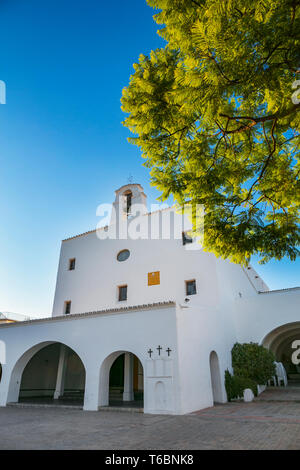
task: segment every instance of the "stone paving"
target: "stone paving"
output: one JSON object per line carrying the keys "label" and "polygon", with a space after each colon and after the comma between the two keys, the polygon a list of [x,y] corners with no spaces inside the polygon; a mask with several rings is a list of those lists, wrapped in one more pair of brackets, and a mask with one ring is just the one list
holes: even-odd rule
{"label": "stone paving", "polygon": [[18,408],[14,407],[0,408],[0,449],[105,449],[109,450],[138,449],[154,450],[233,449],[300,449],[300,388],[297,392],[290,390],[273,388],[266,391],[252,403],[237,402],[220,405],[183,416],[157,415],[146,415],[138,413],[128,413],[112,411],[90,412],[75,409],[57,408]]}
{"label": "stone paving", "polygon": [[280,387],[270,387],[255,400],[266,401],[292,401],[300,403],[300,388],[294,386],[290,387],[290,386],[286,388]]}

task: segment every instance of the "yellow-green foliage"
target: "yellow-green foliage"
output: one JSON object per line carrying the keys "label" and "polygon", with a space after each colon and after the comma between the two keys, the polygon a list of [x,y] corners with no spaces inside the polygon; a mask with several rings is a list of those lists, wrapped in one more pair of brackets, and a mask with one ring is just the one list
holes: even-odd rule
{"label": "yellow-green foliage", "polygon": [[235,262],[247,263],[252,254],[258,253],[263,263],[273,257],[280,259],[286,255],[293,261],[298,254],[300,190],[299,183],[299,104],[292,102],[292,84],[299,77],[300,63],[300,3],[294,0],[148,0],[149,5],[160,10],[154,17],[157,23],[164,26],[158,32],[167,42],[166,47],[151,52],[150,56],[141,55],[128,85],[123,91],[122,108],[129,115],[123,123],[136,135],[129,140],[140,147],[147,167],[151,170],[152,183],[160,190],[162,201],[172,194],[179,205],[189,201],[205,205],[205,222],[204,249]]}

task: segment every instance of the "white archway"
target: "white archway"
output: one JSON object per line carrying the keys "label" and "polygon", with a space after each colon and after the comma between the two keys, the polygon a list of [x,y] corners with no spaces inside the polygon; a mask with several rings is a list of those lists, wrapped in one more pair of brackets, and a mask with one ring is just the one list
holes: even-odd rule
{"label": "white archway", "polygon": [[211,386],[213,401],[215,403],[223,403],[222,385],[220,371],[219,361],[217,353],[213,350],[210,354],[209,360],[210,366],[211,382]]}
{"label": "white archway", "polygon": [[291,384],[296,381],[299,385],[300,381],[300,367],[292,363],[292,355],[295,350],[291,347],[295,340],[300,340],[300,322],[295,322],[291,323],[288,323],[276,328],[267,334],[263,339],[261,343],[263,346],[272,351],[277,362],[282,362],[286,370],[289,382]]}
{"label": "white archway", "polygon": [[62,343],[58,341],[46,341],[37,344],[33,346],[23,353],[20,357],[16,362],[13,368],[10,376],[9,383],[7,399],[7,403],[14,402],[18,402],[20,393],[20,388],[24,371],[34,357],[36,355],[45,348],[49,347],[48,346],[57,344],[66,347],[78,356],[83,367],[85,376],[86,370],[84,363],[81,358],[77,352],[72,348],[66,344]]}
{"label": "white archway", "polygon": [[130,351],[124,350],[120,350],[112,353],[105,358],[102,363],[100,368],[99,383],[99,406],[108,406],[110,403],[110,372],[112,367],[115,362],[121,355],[125,354],[124,384],[123,399],[124,403],[125,401],[131,402],[135,401],[134,396],[130,390],[134,391],[133,390],[133,372],[132,365],[133,364],[129,365],[130,357],[131,356],[137,359],[142,369],[143,373],[143,382],[142,386],[143,392],[145,389],[145,383],[144,366],[142,362],[138,356],[134,353]]}

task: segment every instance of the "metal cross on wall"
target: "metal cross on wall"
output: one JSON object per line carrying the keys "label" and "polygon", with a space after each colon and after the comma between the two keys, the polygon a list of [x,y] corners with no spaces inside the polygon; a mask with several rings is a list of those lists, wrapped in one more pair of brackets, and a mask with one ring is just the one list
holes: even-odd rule
{"label": "metal cross on wall", "polygon": [[[160,345],[155,349],[158,351],[158,355],[161,356],[161,352],[163,349]],[[149,349],[147,352],[149,355],[151,359],[152,357],[152,355],[154,351],[150,348]],[[169,346],[165,351],[166,351],[169,358],[170,354],[172,351]]]}

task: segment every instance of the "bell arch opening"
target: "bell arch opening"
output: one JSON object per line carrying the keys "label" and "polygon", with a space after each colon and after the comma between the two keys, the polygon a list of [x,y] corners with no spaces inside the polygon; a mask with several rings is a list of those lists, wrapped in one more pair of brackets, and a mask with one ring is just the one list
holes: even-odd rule
{"label": "bell arch opening", "polygon": [[131,211],[132,201],[133,195],[131,190],[128,190],[123,193],[123,196],[125,200],[125,206],[124,208],[127,215],[130,215]]}

